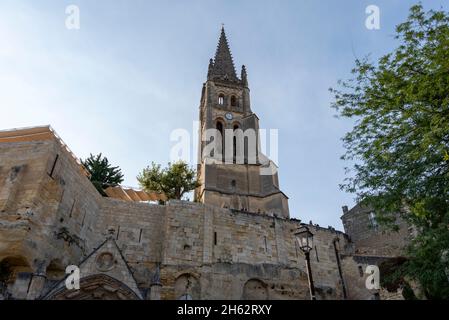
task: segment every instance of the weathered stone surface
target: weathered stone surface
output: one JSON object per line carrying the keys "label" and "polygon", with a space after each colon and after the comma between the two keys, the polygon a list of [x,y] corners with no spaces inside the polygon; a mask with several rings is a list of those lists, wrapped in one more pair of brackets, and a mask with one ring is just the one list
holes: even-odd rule
{"label": "weathered stone surface", "polygon": [[[70,264],[80,265],[82,276],[106,274],[126,284],[138,293],[151,286],[151,279],[157,265],[160,265],[160,299],[179,298],[182,279],[197,279],[191,296],[196,299],[240,299],[251,294],[244,294],[245,283],[255,278],[246,288],[254,287],[251,283],[264,283],[267,298],[308,298],[308,291],[304,257],[296,247],[293,232],[299,225],[299,221],[245,212],[234,211],[205,204],[182,201],[171,201],[164,205],[129,202],[101,197],[70,156],[65,154],[57,140],[42,142],[32,141],[0,145],[1,152],[0,163],[1,168],[23,165],[28,169],[23,174],[10,210],[1,213],[0,226],[0,260],[16,257],[23,259],[16,269],[37,272],[37,266],[32,265],[34,260],[44,261],[43,273],[51,263],[57,261],[63,276],[65,267]],[[312,253],[312,265],[316,284],[333,288],[332,298],[341,297],[334,250],[328,246],[336,236],[344,244],[346,240],[344,233],[311,226],[316,238],[317,247]],[[113,257],[122,256],[127,265],[116,265],[113,269],[99,268],[95,257],[105,250],[100,246],[110,234],[110,228],[120,251],[113,251]],[[53,179],[47,172],[57,155],[61,164],[55,167]],[[1,187],[10,172],[1,170]],[[85,260],[94,251],[94,256]]]}
{"label": "weathered stone surface", "polygon": [[375,218],[376,214],[373,209],[361,205],[357,205],[349,210],[345,211],[342,217],[342,221],[346,232],[354,245],[354,250],[357,255],[387,256],[392,257],[399,256],[404,254],[404,249],[410,241],[414,234],[413,228],[404,221],[398,213],[395,222],[398,228],[397,232],[378,225]]}

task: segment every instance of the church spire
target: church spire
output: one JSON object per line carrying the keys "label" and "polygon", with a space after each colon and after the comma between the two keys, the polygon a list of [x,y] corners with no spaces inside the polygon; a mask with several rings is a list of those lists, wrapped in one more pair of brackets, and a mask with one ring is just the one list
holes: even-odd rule
{"label": "church spire", "polygon": [[234,81],[239,81],[236,74],[232,57],[225,32],[224,28],[222,25],[221,33],[214,60],[213,65],[214,66],[210,65],[208,79],[218,79]]}

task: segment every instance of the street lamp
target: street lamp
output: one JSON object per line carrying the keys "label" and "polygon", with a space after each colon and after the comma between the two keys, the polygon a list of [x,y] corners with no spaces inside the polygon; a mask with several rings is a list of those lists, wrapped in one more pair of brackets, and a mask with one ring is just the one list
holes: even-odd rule
{"label": "street lamp", "polygon": [[313,247],[313,234],[309,231],[308,227],[303,225],[304,226],[300,226],[294,234],[297,242],[301,250],[305,254],[307,269],[309,285],[311,300],[316,300],[312,274],[311,270],[310,259],[310,252]]}

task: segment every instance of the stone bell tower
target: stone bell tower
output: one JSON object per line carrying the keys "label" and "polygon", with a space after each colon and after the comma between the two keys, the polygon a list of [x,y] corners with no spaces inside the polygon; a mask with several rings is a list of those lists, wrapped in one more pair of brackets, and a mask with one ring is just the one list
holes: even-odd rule
{"label": "stone bell tower", "polygon": [[251,108],[246,68],[242,65],[240,79],[237,75],[223,26],[214,59],[210,59],[207,76],[207,80],[203,85],[199,110],[200,128],[199,126],[198,177],[201,185],[195,192],[195,200],[208,204],[243,211],[283,217],[289,217],[288,198],[279,188],[277,169],[273,162],[260,152],[259,120]]}

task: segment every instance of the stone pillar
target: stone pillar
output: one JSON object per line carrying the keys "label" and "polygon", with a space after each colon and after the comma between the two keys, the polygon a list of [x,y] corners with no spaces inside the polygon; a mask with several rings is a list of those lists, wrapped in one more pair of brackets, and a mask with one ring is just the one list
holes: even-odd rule
{"label": "stone pillar", "polygon": [[45,283],[47,278],[45,274],[46,273],[34,273],[32,277],[30,283],[26,299],[29,300],[34,300],[40,297],[44,288]]}
{"label": "stone pillar", "polygon": [[150,287],[149,300],[159,300],[161,299],[160,296],[162,285],[159,283],[152,283]]}
{"label": "stone pillar", "polygon": [[160,300],[160,296],[162,284],[161,285],[160,274],[160,263],[157,264],[157,265],[151,281],[150,288],[149,296],[149,300]]}
{"label": "stone pillar", "polygon": [[44,288],[45,283],[47,279],[46,274],[47,263],[42,260],[35,261],[33,266],[34,272],[31,277],[27,292],[26,299],[29,300],[34,300],[40,297]]}

